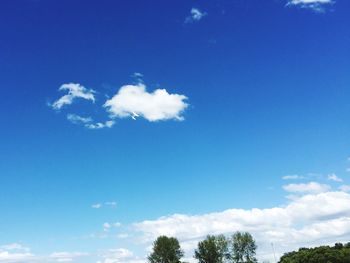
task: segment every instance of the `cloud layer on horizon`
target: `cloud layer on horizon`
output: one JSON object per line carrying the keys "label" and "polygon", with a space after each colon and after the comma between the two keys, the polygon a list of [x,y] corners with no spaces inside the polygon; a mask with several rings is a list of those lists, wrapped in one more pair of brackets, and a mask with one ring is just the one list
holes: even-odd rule
{"label": "cloud layer on horizon", "polygon": [[201,215],[176,214],[162,217],[154,220],[147,220],[133,224],[135,231],[141,233],[141,242],[149,243],[160,235],[175,236],[179,238],[183,246],[187,252],[192,253],[199,240],[204,238],[207,234],[231,234],[237,231],[250,231],[256,239],[259,245],[258,256],[260,260],[269,260],[273,259],[271,248],[271,241],[275,244],[278,255],[281,256],[284,252],[293,250],[299,247],[343,241],[350,237],[350,194],[342,192],[325,192],[316,194],[308,194],[293,200],[285,206],[262,209],[229,209],[221,212],[217,212]]}
{"label": "cloud layer on horizon", "polygon": [[[186,253],[186,261],[195,262],[191,256],[198,242],[209,234],[222,234],[229,235],[237,231],[249,231],[257,241],[258,245],[257,257],[261,260],[273,260],[273,254],[270,243],[274,243],[278,258],[285,252],[294,250],[300,247],[307,247],[338,242],[346,242],[350,237],[350,194],[339,191],[328,191],[320,193],[307,194],[293,200],[289,200],[287,204],[269,208],[240,209],[234,208],[222,211],[196,215],[184,214],[175,214],[161,217],[157,219],[140,221],[126,226],[131,236],[126,237],[127,242],[134,242],[145,249],[145,253],[149,253],[149,249],[153,241],[160,235],[164,235],[177,237]],[[15,243],[0,247],[0,262],[55,262],[70,261],[86,257],[96,258],[96,262],[107,263],[115,262],[134,263],[147,263],[142,255],[136,255],[127,248],[114,248],[101,251],[85,253],[77,252],[55,252],[45,256],[36,256],[26,247]],[[116,232],[126,229],[117,230],[122,226],[119,222],[113,223],[104,222],[103,227],[105,234],[102,238],[107,238],[108,233],[115,237]]]}

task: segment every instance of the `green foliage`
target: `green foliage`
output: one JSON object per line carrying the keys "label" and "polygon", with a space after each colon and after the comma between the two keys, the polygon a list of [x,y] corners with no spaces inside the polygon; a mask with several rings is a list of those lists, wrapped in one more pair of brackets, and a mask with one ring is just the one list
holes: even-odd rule
{"label": "green foliage", "polygon": [[231,257],[234,263],[253,263],[258,261],[255,257],[257,246],[251,234],[247,232],[236,232],[232,237],[232,253]]}
{"label": "green foliage", "polygon": [[301,248],[297,251],[287,253],[282,256],[279,263],[350,263],[350,243],[345,244],[337,243],[334,247],[326,246],[322,246],[314,248]]}
{"label": "green foliage", "polygon": [[206,239],[198,243],[198,247],[195,251],[195,255],[194,256],[199,262],[200,263],[222,263],[229,257],[228,248],[228,242],[226,238],[222,235],[216,236],[208,235]]}
{"label": "green foliage", "polygon": [[181,263],[181,258],[183,257],[184,253],[181,249],[180,245],[177,239],[172,237],[161,236],[156,239],[156,240],[153,244],[153,252],[149,255],[148,260],[151,263]]}

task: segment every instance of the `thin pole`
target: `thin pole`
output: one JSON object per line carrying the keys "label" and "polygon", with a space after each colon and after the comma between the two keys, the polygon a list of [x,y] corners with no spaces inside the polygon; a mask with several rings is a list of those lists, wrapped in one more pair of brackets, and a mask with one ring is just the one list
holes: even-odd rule
{"label": "thin pole", "polygon": [[275,252],[274,244],[272,242],[271,244],[273,251],[274,255],[274,259],[275,263],[277,263]]}

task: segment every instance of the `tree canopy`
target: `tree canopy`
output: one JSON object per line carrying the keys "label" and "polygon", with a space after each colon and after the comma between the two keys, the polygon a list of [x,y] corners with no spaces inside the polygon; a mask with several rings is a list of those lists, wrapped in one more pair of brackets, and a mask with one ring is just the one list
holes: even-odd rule
{"label": "tree canopy", "polygon": [[228,249],[228,242],[224,235],[220,235],[218,236],[208,235],[206,239],[198,243],[198,247],[195,251],[195,255],[194,256],[198,261],[200,263],[223,263],[225,259],[229,258]]}
{"label": "tree canopy", "polygon": [[148,261],[151,263],[181,263],[181,258],[183,257],[184,253],[181,248],[178,240],[175,237],[159,236],[153,244],[153,249],[152,253],[148,256]]}
{"label": "tree canopy", "polygon": [[329,246],[322,246],[314,248],[301,248],[297,251],[290,252],[283,255],[278,263],[350,263],[350,243],[345,244],[337,243],[333,247]]}
{"label": "tree canopy", "polygon": [[250,263],[257,262],[257,260],[255,257],[257,246],[251,234],[247,232],[236,232],[232,237],[232,256],[233,262],[238,263]]}

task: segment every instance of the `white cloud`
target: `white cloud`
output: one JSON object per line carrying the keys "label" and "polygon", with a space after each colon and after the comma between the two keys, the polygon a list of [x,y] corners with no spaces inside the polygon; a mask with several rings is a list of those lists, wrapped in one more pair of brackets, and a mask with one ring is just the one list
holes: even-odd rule
{"label": "white cloud", "polygon": [[284,252],[293,250],[303,246],[309,246],[344,241],[350,238],[350,194],[342,192],[325,192],[327,193],[312,194],[306,195],[292,201],[286,206],[263,209],[252,209],[248,210],[240,209],[231,209],[220,212],[198,215],[176,214],[159,218],[155,220],[149,220],[136,223],[133,225],[135,230],[141,233],[141,242],[151,243],[157,236],[162,235],[175,236],[179,238],[184,249],[191,255],[198,241],[203,238],[208,234],[230,234],[236,231],[250,231],[256,239],[259,245],[258,256],[260,260],[273,260],[273,256],[270,245],[272,241],[275,245],[278,256],[281,256]]}
{"label": "white cloud", "polygon": [[29,248],[22,245],[23,244],[16,243],[13,243],[9,244],[0,246],[0,250],[13,250],[26,251],[30,251],[30,249]]}
{"label": "white cloud", "polygon": [[108,232],[110,230],[111,226],[112,225],[107,222],[106,221],[103,225],[103,228],[104,232]]}
{"label": "white cloud", "polygon": [[89,129],[94,129],[111,128],[115,123],[115,121],[111,120],[109,120],[103,123],[104,122],[99,122],[93,123],[93,119],[90,117],[84,117],[74,114],[68,114],[67,117],[68,120],[74,124],[81,125]]}
{"label": "white cloud", "polygon": [[128,238],[129,236],[129,234],[127,233],[120,233],[122,234],[118,234],[117,237],[117,238],[122,239]]}
{"label": "white cloud", "polygon": [[[116,249],[112,249],[106,250],[101,252],[99,256],[103,259],[103,263],[121,263],[119,262],[128,263],[145,263],[146,261],[140,259],[134,256],[134,254],[129,250],[125,248],[118,248]],[[98,261],[100,262],[102,263],[102,261]]]}
{"label": "white cloud", "polygon": [[289,2],[292,4],[297,4],[295,5],[300,4],[328,4],[334,2],[331,0],[290,0]]}
{"label": "white cloud", "polygon": [[84,124],[92,122],[94,120],[90,117],[84,117],[74,114],[68,114],[67,117],[68,120],[74,124]]}
{"label": "white cloud", "polygon": [[322,184],[315,182],[309,182],[309,183],[302,184],[304,183],[298,184],[292,184],[284,185],[283,188],[286,191],[292,193],[298,194],[317,193],[321,193],[330,190],[330,186],[323,184]]}
{"label": "white cloud", "polygon": [[70,262],[74,260],[76,258],[81,257],[85,257],[89,255],[90,254],[78,252],[55,252],[51,254],[50,254],[49,258],[53,259],[57,262]]}
{"label": "white cloud", "polygon": [[104,203],[106,204],[104,205],[111,207],[111,208],[115,208],[117,206],[117,202],[113,201],[109,201]]}
{"label": "white cloud", "polygon": [[143,76],[143,74],[138,72],[134,72],[131,76],[134,78],[138,79],[136,80],[141,80],[141,79]]}
{"label": "white cloud", "polygon": [[340,190],[344,192],[350,192],[350,185],[342,185],[339,187],[339,191]]}
{"label": "white cloud", "polygon": [[0,262],[14,263],[17,262],[27,262],[30,260],[34,260],[35,256],[31,253],[29,248],[22,245],[23,244],[15,243],[10,243],[12,244],[8,244],[0,246]]}
{"label": "white cloud", "polygon": [[115,121],[111,120],[109,120],[103,123],[99,122],[95,123],[91,123],[85,124],[85,127],[89,129],[98,129],[109,128],[113,127],[113,126],[115,123]]}
{"label": "white cloud", "polygon": [[337,176],[337,175],[333,173],[334,174],[329,174],[327,177],[327,179],[332,181],[339,182],[343,182],[343,180]]}
{"label": "white cloud", "polygon": [[92,208],[97,209],[101,208],[102,206],[102,204],[100,203],[95,204],[91,205]]}
{"label": "white cloud", "polygon": [[202,11],[197,8],[195,8],[193,7],[190,12],[190,15],[185,19],[185,23],[197,22],[201,20],[201,19],[207,15],[207,13]]}
{"label": "white cloud", "polygon": [[97,203],[92,205],[91,207],[97,209],[102,208],[104,206],[111,208],[115,208],[117,206],[117,202],[115,201],[107,201],[103,203]]}
{"label": "white cloud", "polygon": [[317,12],[321,12],[324,11],[324,7],[327,5],[333,4],[335,1],[331,0],[288,0],[287,5],[292,6],[298,6],[304,8],[308,8],[313,10]]}
{"label": "white cloud", "polygon": [[63,106],[72,104],[75,99],[79,98],[87,100],[92,100],[90,101],[95,102],[95,98],[94,95],[95,91],[90,89],[90,90],[87,89],[83,86],[79,84],[75,83],[69,83],[67,84],[63,84],[59,89],[59,91],[66,91],[69,93],[56,100],[53,104],[52,102],[51,106],[53,109],[58,110],[62,108]]}
{"label": "white cloud", "polygon": [[122,226],[123,225],[119,222],[112,223],[106,222],[103,225],[103,230],[104,232],[108,232],[113,228],[118,228]]}
{"label": "white cloud", "polygon": [[287,176],[283,176],[282,179],[285,180],[293,180],[302,179],[305,177],[298,175],[285,175]]}
{"label": "white cloud", "polygon": [[19,262],[29,262],[29,261],[34,259],[34,255],[30,253],[27,252],[23,253],[17,252],[19,253],[12,253],[8,251],[1,251],[0,249],[0,262],[12,263]]}
{"label": "white cloud", "polygon": [[188,104],[184,102],[187,98],[186,96],[177,94],[170,94],[164,89],[157,89],[151,93],[147,92],[144,84],[140,83],[136,85],[126,85],[121,87],[117,94],[110,99],[106,101],[104,105],[108,110],[112,117],[122,118],[140,116],[152,122],[155,121],[175,119],[180,120],[184,119],[181,115],[188,105]]}

